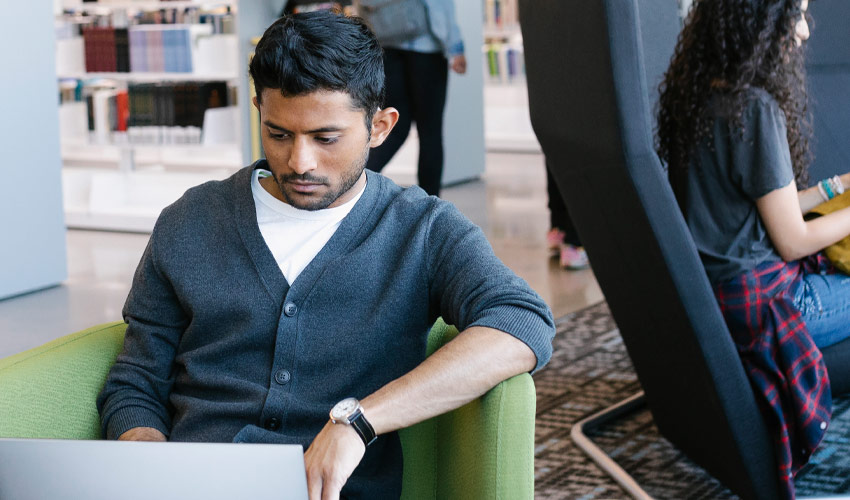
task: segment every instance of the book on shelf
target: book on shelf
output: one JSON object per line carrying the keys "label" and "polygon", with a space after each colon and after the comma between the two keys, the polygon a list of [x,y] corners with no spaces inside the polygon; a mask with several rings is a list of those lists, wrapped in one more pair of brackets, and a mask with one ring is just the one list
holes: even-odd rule
{"label": "book on shelf", "polygon": [[525,76],[525,70],[523,45],[515,43],[491,43],[484,44],[483,48],[484,58],[484,72],[487,82],[492,83],[510,83],[521,81]]}
{"label": "book on shelf", "polygon": [[129,55],[124,52],[129,48],[125,45],[119,46],[117,43],[116,28],[108,27],[91,26],[83,28],[82,33],[84,42],[86,71],[91,72],[118,72],[118,60],[124,61],[129,59]]}
{"label": "book on shelf", "polygon": [[[204,119],[207,110],[232,105],[229,86],[223,81],[167,83],[140,83],[119,87],[105,80],[89,86],[83,86],[81,92],[68,81],[64,82],[60,94],[63,103],[85,102],[89,144],[197,144],[202,142]],[[64,137],[79,137],[78,132],[74,130],[62,130]],[[77,123],[73,118],[69,117],[62,123]],[[81,110],[74,105],[73,110]]]}
{"label": "book on shelf", "polygon": [[[64,21],[56,24],[57,42],[64,60],[70,60],[72,64],[57,64],[68,75],[78,74],[76,60],[84,60],[85,72],[111,72],[187,73],[207,71],[214,71],[216,75],[239,74],[233,54],[238,54],[238,40],[235,34],[234,16],[229,7],[206,8],[202,6],[173,9],[140,10],[128,18],[127,9],[117,9],[107,16],[79,5],[75,8],[66,10]],[[77,40],[82,41],[82,54],[74,54],[81,49]]]}
{"label": "book on shelf", "polygon": [[507,30],[512,30],[519,27],[518,7],[517,0],[484,0],[484,23],[485,29],[490,31]]}
{"label": "book on shelf", "polygon": [[158,72],[191,73],[193,69],[192,40],[202,35],[212,33],[212,25],[136,25],[129,28],[95,27],[83,27],[83,36],[85,52],[85,66],[87,72]]}

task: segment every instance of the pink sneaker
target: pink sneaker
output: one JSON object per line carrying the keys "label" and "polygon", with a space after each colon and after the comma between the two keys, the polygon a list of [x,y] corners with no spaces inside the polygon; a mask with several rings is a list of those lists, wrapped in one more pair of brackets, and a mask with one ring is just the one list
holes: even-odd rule
{"label": "pink sneaker", "polygon": [[586,252],[583,247],[565,244],[560,248],[560,264],[564,269],[575,270],[589,269],[589,261]]}
{"label": "pink sneaker", "polygon": [[565,233],[557,228],[551,228],[546,235],[548,250],[551,256],[554,257],[558,256],[560,253],[562,245],[564,245]]}

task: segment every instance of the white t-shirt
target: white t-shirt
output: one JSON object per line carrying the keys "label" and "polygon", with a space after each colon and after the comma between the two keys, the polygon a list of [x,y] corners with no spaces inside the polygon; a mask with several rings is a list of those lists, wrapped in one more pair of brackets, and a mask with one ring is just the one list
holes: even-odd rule
{"label": "white t-shirt", "polygon": [[255,203],[259,228],[265,241],[290,286],[320,251],[333,235],[343,220],[363,194],[365,187],[351,200],[337,207],[313,211],[298,209],[277,199],[264,189],[258,179],[272,175],[269,171],[257,168],[252,175],[252,190]]}

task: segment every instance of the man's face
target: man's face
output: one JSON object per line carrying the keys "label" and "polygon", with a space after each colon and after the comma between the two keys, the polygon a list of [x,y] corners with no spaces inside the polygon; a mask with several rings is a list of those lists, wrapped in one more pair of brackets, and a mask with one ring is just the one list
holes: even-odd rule
{"label": "man's face", "polygon": [[364,170],[370,146],[370,136],[365,124],[365,111],[354,108],[349,94],[341,91],[321,91],[285,98],[278,89],[264,89],[260,101],[254,101],[260,111],[262,143],[273,178],[263,179],[263,187],[278,199],[296,208],[307,210],[317,210],[339,206],[353,198],[366,182]]}

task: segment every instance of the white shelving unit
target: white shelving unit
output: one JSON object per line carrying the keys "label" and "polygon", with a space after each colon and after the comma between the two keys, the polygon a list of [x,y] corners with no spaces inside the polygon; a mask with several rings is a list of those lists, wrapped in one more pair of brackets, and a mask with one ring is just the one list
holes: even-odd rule
{"label": "white shelving unit", "polygon": [[213,35],[234,37],[239,50],[222,52],[219,57],[236,58],[227,61],[237,72],[215,72],[218,66],[210,66],[211,71],[197,73],[157,72],[106,73],[98,72],[60,72],[58,79],[105,80],[127,83],[226,81],[237,90],[237,109],[227,119],[239,130],[232,142],[212,144],[91,144],[79,137],[64,137],[61,146],[63,165],[62,174],[65,218],[67,227],[124,231],[149,232],[162,209],[176,200],[189,188],[210,180],[223,179],[250,162],[249,94],[246,68],[251,47],[250,39],[261,35],[267,26],[278,16],[286,0],[258,0],[126,1],[102,1],[95,3],[84,3],[77,0],[54,0],[54,12],[58,17],[66,10],[84,10],[103,15],[124,11],[128,12],[170,9],[229,7],[235,18],[236,35]]}
{"label": "white shelving unit", "polygon": [[[487,77],[483,88],[484,104],[485,143],[487,151],[500,152],[539,153],[541,149],[532,128],[529,112],[527,89],[523,69],[520,74],[512,77],[504,75],[507,59],[499,60],[500,70],[503,74],[499,82]],[[501,44],[506,47],[516,47],[521,50],[522,38],[517,9],[517,0],[481,0],[484,7],[483,51],[484,59],[489,69],[488,49],[491,43]]]}
{"label": "white shelving unit", "polygon": [[180,197],[187,189],[207,181],[226,178],[234,171],[228,168],[216,169],[205,167],[203,171],[194,172],[166,170],[162,168],[141,168],[132,172],[124,172],[109,168],[63,168],[62,177],[65,218],[68,227],[138,232],[150,232],[160,211]]}
{"label": "white shelving unit", "polygon": [[521,37],[521,31],[519,25],[515,25],[507,27],[485,27],[483,31],[483,35],[485,39],[505,39],[517,37]]}
{"label": "white shelving unit", "polygon": [[493,152],[538,153],[542,151],[533,130],[530,119],[527,88],[524,82],[517,82],[508,84],[485,84],[484,89],[485,108],[484,106],[485,140],[487,150]]}
{"label": "white shelving unit", "polygon": [[173,72],[164,73],[146,72],[127,73],[123,72],[116,73],[110,72],[94,72],[90,73],[84,73],[62,74],[58,75],[58,79],[79,79],[83,80],[106,79],[124,82],[147,83],[155,83],[165,81],[174,82],[217,81],[235,81],[239,79],[239,75],[235,74],[200,74]]}
{"label": "white shelving unit", "polygon": [[196,7],[236,6],[238,0],[200,0],[178,1],[169,1],[165,2],[153,0],[110,0],[95,2],[82,2],[78,0],[62,0],[58,2],[59,9],[86,9],[88,10],[99,9],[105,12],[109,12],[118,9],[132,9],[149,11],[166,8],[171,9],[180,9]]}
{"label": "white shelving unit", "polygon": [[[238,89],[238,141],[231,145],[176,145],[132,146],[134,170],[122,169],[122,156],[130,145],[81,145],[78,138],[64,141],[61,147],[64,167],[62,172],[65,216],[67,227],[126,231],[149,232],[161,210],[174,201],[188,188],[206,181],[225,178],[251,161],[249,83],[246,68],[252,48],[251,39],[259,36],[279,16],[286,0],[197,0],[184,2],[114,1],[83,4],[77,0],[54,0],[56,14],[67,8],[96,9],[98,13],[124,9],[158,10],[172,8],[230,6],[235,16],[238,51],[237,59],[238,74],[136,73],[95,73],[60,71],[62,77],[86,79],[112,79],[117,81],[146,83],[164,81],[226,80]],[[450,76],[444,131],[446,160],[443,182],[454,183],[476,178],[484,173],[484,100],[482,96],[483,78],[480,54],[467,53],[469,69],[465,76]],[[412,130],[409,140],[383,172],[401,185],[415,184],[418,140]],[[467,40],[482,40],[482,5],[477,2],[455,1],[461,31]]]}
{"label": "white shelving unit", "polygon": [[61,147],[63,162],[67,168],[94,166],[102,168],[116,167],[120,164],[123,150],[132,148],[134,156],[134,165],[139,168],[150,167],[160,167],[166,170],[203,172],[208,169],[228,169],[233,171],[244,166],[238,144],[224,144],[206,145],[200,144],[170,145],[99,145],[63,143]]}

